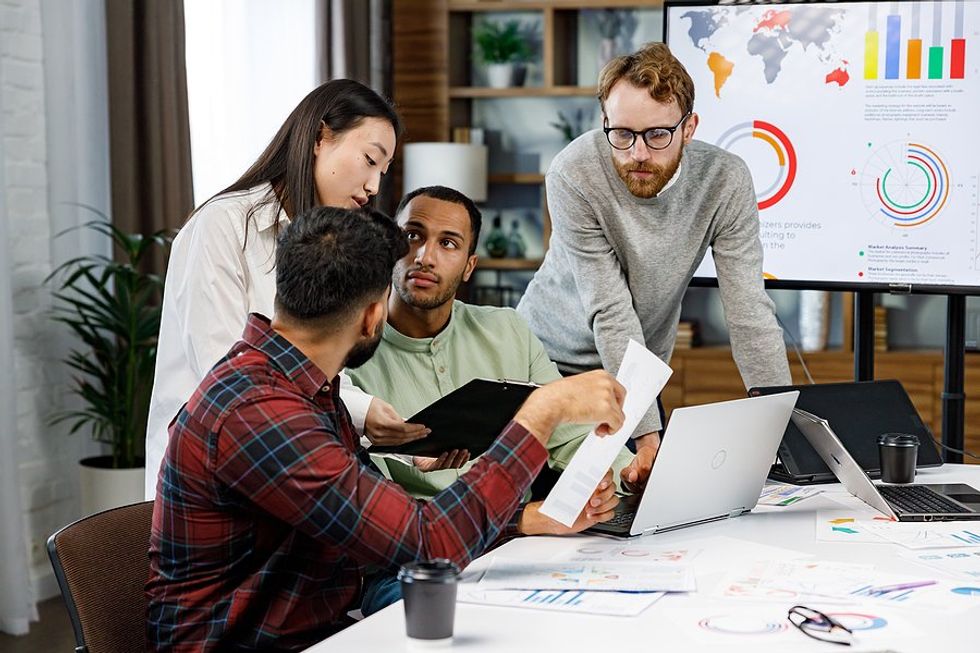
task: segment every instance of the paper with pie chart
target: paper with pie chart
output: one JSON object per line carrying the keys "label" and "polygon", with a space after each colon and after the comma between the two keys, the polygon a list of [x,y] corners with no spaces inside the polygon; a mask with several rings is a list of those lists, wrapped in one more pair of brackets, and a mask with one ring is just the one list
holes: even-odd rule
{"label": "paper with pie chart", "polygon": [[[747,163],[752,179],[766,279],[843,285],[980,287],[980,123],[975,117],[980,101],[980,2],[907,2],[781,3],[719,5],[706,2],[669,6],[666,17],[668,45],[694,79],[699,120],[695,138],[736,154]],[[719,273],[708,255],[694,276],[715,277]]]}
{"label": "paper with pie chart", "polygon": [[687,592],[696,590],[695,576],[690,566],[667,563],[655,563],[644,565],[629,563],[587,562],[583,563],[531,562],[526,560],[495,557],[477,586],[483,590],[499,589],[522,590],[586,590],[590,591],[675,592]]}

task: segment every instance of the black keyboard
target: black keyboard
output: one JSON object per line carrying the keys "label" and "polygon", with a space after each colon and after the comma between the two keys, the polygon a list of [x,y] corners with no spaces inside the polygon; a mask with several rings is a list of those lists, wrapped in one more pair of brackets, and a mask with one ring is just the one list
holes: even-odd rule
{"label": "black keyboard", "polygon": [[628,529],[631,526],[636,514],[635,510],[629,510],[619,511],[617,510],[612,518],[603,524],[616,527],[623,527]]}
{"label": "black keyboard", "polygon": [[886,501],[901,513],[963,513],[968,511],[944,496],[927,487],[914,485],[906,486],[900,486],[878,485],[877,488]]}

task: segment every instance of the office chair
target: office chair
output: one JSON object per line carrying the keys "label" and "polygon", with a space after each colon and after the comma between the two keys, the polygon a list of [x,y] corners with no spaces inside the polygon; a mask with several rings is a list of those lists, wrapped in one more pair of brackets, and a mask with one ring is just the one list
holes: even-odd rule
{"label": "office chair", "polygon": [[148,551],[152,517],[153,502],[143,502],[109,510],[81,519],[57,531],[47,541],[48,553],[71,620],[76,642],[75,653],[145,652],[145,630],[147,606],[144,587],[149,575]]}

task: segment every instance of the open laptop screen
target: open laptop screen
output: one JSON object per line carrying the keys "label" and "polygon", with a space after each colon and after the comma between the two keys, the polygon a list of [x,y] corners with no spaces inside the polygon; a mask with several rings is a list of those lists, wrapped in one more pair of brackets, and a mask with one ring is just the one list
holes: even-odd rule
{"label": "open laptop screen", "polygon": [[[827,420],[853,458],[871,477],[880,475],[877,441],[878,435],[891,432],[909,433],[918,436],[920,442],[917,465],[922,468],[941,465],[942,461],[928,428],[923,422],[902,385],[893,379],[876,381],[754,388],[749,391],[752,396],[773,394],[795,389],[800,391],[797,407]],[[837,481],[832,473],[796,426],[790,422],[779,450],[780,458],[788,475],[805,480],[809,476],[814,481]]]}

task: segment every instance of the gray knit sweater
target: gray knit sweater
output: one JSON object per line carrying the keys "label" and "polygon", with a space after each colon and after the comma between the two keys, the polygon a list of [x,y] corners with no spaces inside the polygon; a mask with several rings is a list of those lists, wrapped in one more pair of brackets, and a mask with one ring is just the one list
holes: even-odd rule
{"label": "gray knit sweater", "polygon": [[[548,253],[517,308],[554,361],[563,369],[584,370],[602,367],[616,373],[630,337],[644,344],[664,361],[670,362],[683,295],[698,265],[711,246],[734,357],[746,387],[791,383],[782,332],[776,322],[773,303],[764,290],[758,211],[750,174],[742,159],[712,145],[694,140],[686,146],[678,179],[656,198],[640,199],[630,193],[612,165],[610,149],[601,130],[593,130],[576,139],[555,158],[546,176],[547,199],[553,225]],[[635,436],[660,429],[660,422],[655,405],[636,429]]]}

